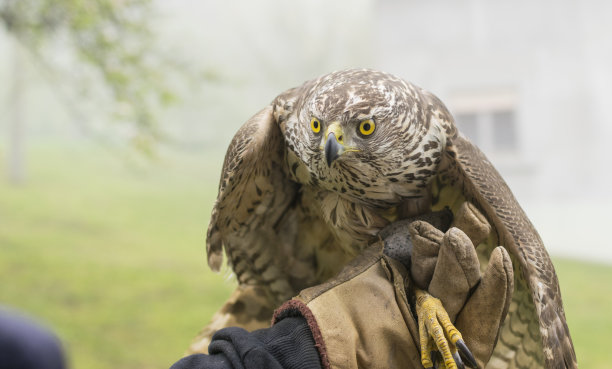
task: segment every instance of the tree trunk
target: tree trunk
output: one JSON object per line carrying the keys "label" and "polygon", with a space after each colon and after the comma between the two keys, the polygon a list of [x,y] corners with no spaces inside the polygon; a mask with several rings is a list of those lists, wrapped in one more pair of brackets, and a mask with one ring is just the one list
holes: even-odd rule
{"label": "tree trunk", "polygon": [[24,145],[25,127],[24,111],[23,107],[24,77],[24,68],[23,63],[24,61],[23,52],[18,40],[14,40],[14,45],[12,79],[12,84],[10,94],[9,106],[8,141],[8,151],[7,155],[8,163],[8,176],[9,182],[16,185],[25,183],[25,149]]}

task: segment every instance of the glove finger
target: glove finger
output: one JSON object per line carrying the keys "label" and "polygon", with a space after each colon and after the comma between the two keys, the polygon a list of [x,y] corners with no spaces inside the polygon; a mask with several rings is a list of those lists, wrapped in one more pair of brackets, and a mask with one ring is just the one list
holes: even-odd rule
{"label": "glove finger", "polygon": [[432,225],[424,221],[419,221],[411,222],[409,229],[413,247],[411,265],[410,269],[412,278],[416,286],[424,290],[427,290],[435,269],[438,255],[444,235],[445,234]]}
{"label": "glove finger", "polygon": [[472,352],[480,367],[483,367],[490,357],[497,341],[501,325],[508,311],[513,291],[513,272],[511,260],[506,250],[500,246],[493,251],[489,264],[478,286],[457,318],[455,326],[462,334],[466,344]]}
{"label": "glove finger", "polygon": [[490,225],[484,216],[472,203],[465,201],[460,207],[451,225],[452,227],[456,227],[462,230],[470,239],[473,245],[477,246],[485,240],[487,239],[491,231],[491,227]]}
{"label": "glove finger", "polygon": [[428,289],[430,294],[440,299],[452,322],[464,305],[471,291],[481,279],[480,266],[475,248],[466,234],[461,230],[457,228],[451,228],[444,236],[442,245],[439,252],[438,259],[432,279]]}

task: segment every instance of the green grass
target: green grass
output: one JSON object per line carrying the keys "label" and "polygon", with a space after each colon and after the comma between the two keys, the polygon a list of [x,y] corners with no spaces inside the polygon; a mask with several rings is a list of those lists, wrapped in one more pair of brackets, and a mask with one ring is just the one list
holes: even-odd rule
{"label": "green grass", "polygon": [[[229,295],[235,284],[209,271],[205,262],[204,237],[209,214],[215,197],[222,155],[203,152],[190,155],[169,154],[161,164],[149,165],[135,164],[90,147],[35,144],[30,150],[28,160],[28,181],[21,187],[9,186],[4,179],[0,182],[0,302],[37,316],[56,331],[66,346],[73,368],[167,368],[180,357],[194,336]],[[581,368],[606,368],[609,350],[605,334],[612,331],[612,319],[609,314],[612,298],[607,292],[612,284],[612,267],[556,258],[566,311]],[[5,173],[4,158],[0,151],[0,171]]]}
{"label": "green grass", "polygon": [[65,343],[73,368],[167,368],[183,354],[190,341],[229,295],[235,284],[208,270],[205,260],[205,230],[216,193],[221,157],[209,162],[206,157],[173,156],[164,163],[153,165],[127,165],[125,161],[91,148],[77,147],[62,148],[42,146],[29,152],[28,182],[17,188],[0,181],[0,302],[19,309],[38,317],[54,329]]}
{"label": "green grass", "polygon": [[610,367],[609,360],[611,356],[610,346],[606,337],[612,330],[612,297],[610,293],[612,284],[612,266],[561,259],[553,259],[560,283],[566,316],[576,351],[580,368],[605,369]]}

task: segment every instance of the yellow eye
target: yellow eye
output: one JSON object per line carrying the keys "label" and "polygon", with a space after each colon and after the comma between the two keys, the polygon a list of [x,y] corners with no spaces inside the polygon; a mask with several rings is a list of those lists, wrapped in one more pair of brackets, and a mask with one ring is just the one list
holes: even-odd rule
{"label": "yellow eye", "polygon": [[375,123],[370,119],[361,122],[359,126],[359,131],[362,135],[366,136],[370,135],[374,132],[375,128]]}
{"label": "yellow eye", "polygon": [[311,128],[315,133],[319,133],[321,128],[321,124],[319,120],[316,118],[312,118],[310,123],[311,127]]}

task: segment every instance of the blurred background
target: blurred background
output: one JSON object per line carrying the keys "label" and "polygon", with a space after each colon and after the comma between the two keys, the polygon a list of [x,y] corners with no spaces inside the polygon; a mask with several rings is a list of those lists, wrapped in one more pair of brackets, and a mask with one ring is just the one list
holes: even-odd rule
{"label": "blurred background", "polygon": [[391,72],[435,93],[448,105],[462,131],[483,149],[504,177],[540,233],[558,270],[568,321],[581,367],[606,368],[609,349],[604,335],[611,331],[612,249],[604,233],[610,221],[612,166],[607,144],[612,134],[612,117],[608,112],[612,98],[612,3],[601,0],[525,1],[444,0],[428,1],[360,0],[308,1],[80,0],[0,0],[0,257],[0,303],[26,312],[53,329],[64,342],[72,368],[167,368],[179,357],[236,285],[227,272],[213,275],[205,263],[205,233],[226,147],[240,125],[282,91],[333,70],[364,66]]}

